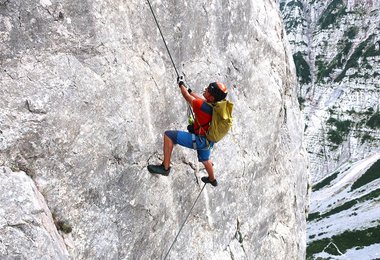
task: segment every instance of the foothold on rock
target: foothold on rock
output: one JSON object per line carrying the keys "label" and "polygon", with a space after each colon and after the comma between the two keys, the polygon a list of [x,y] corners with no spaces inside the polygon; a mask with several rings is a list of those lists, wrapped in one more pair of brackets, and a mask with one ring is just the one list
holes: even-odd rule
{"label": "foothold on rock", "polygon": [[30,111],[32,113],[41,114],[45,114],[47,113],[45,109],[44,109],[41,101],[32,101],[28,99],[27,101],[26,99],[26,106],[29,112]]}
{"label": "foothold on rock", "polygon": [[62,231],[66,234],[70,233],[72,232],[72,228],[70,224],[66,221],[58,221],[57,224],[57,229]]}

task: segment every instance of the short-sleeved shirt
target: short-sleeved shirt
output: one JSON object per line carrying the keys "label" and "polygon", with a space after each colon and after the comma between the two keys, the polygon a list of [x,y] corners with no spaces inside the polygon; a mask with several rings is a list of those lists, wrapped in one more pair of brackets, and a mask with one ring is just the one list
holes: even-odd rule
{"label": "short-sleeved shirt", "polygon": [[194,99],[192,103],[192,107],[195,115],[194,126],[195,134],[204,136],[207,131],[209,127],[209,123],[211,122],[212,116],[212,110],[213,112],[211,105],[207,104],[205,100],[199,99]]}

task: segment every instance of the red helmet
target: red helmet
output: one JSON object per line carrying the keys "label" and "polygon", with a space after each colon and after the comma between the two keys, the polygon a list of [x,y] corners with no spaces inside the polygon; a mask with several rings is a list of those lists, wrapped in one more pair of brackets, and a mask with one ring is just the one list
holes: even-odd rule
{"label": "red helmet", "polygon": [[208,90],[215,99],[216,103],[217,102],[226,98],[228,91],[227,87],[222,83],[218,82],[213,82],[209,84],[208,89]]}

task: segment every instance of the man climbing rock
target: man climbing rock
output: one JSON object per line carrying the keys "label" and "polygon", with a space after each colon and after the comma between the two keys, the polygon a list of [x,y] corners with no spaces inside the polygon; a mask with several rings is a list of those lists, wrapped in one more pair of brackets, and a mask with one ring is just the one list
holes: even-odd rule
{"label": "man climbing rock", "polygon": [[209,86],[204,89],[203,96],[197,94],[186,88],[182,78],[178,78],[178,84],[184,98],[191,106],[194,112],[195,117],[194,124],[188,127],[189,132],[176,130],[165,131],[164,136],[164,159],[161,165],[148,165],[149,172],[166,176],[168,176],[170,171],[170,161],[174,145],[178,144],[185,147],[196,150],[198,157],[198,161],[203,163],[208,174],[208,177],[203,177],[201,178],[204,183],[209,183],[214,186],[217,186],[217,181],[214,174],[213,165],[212,161],[210,159],[211,149],[213,148],[214,142],[207,140],[206,136],[213,114],[213,107],[209,103],[213,104],[226,98],[228,92],[226,86],[219,82],[210,83]]}

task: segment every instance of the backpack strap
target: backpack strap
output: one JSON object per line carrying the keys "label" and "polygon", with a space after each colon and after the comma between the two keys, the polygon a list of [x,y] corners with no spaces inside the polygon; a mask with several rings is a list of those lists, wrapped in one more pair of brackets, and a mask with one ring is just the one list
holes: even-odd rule
{"label": "backpack strap", "polygon": [[203,125],[199,125],[199,124],[198,120],[196,120],[198,124],[199,127],[196,129],[193,130],[196,131],[200,129],[202,129],[205,133],[206,131],[202,128],[210,124],[211,122],[211,121]]}
{"label": "backpack strap", "polygon": [[[196,130],[194,128],[194,133],[197,129],[198,130],[201,128],[205,133],[206,135],[206,131],[202,128],[205,126],[210,124],[212,119],[207,123],[203,125],[200,125],[197,119],[195,119],[197,122],[199,126]],[[207,146],[207,149],[211,148],[210,147],[210,143],[206,136],[205,137],[204,135]],[[193,140],[193,146],[194,148],[194,144],[196,148],[196,143],[194,143],[194,138]],[[195,134],[192,134],[192,137],[195,138]],[[195,147],[194,149],[196,149]]]}
{"label": "backpack strap", "polygon": [[204,130],[206,129],[202,128],[208,125],[210,125],[212,118],[210,121],[203,125],[201,125],[197,119],[195,118],[197,117],[194,117],[199,127],[196,129],[194,129],[194,132],[200,129],[202,129],[204,133],[208,132]]}
{"label": "backpack strap", "polygon": [[[194,132],[200,129],[202,129],[205,134],[206,134],[207,130],[206,132],[203,127],[204,127],[211,124],[212,118],[212,116],[210,120],[210,121],[203,125],[202,126],[196,118],[195,116],[194,118],[196,121],[199,127],[196,129],[194,129]],[[212,106],[214,105],[205,101],[203,102],[205,103],[211,107],[213,109],[214,106]]]}

